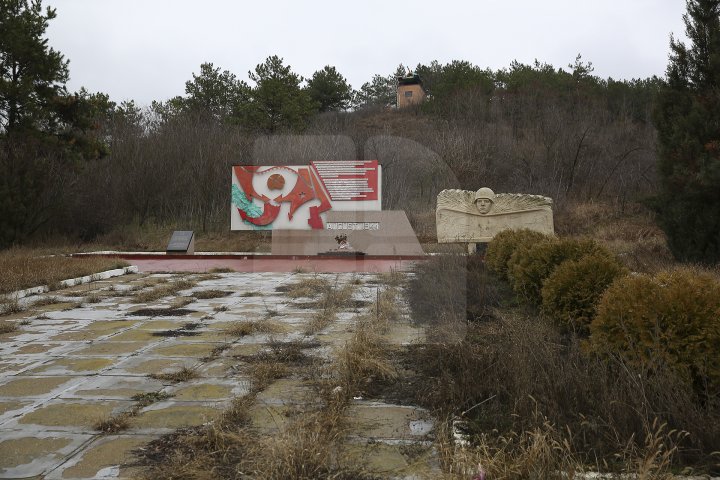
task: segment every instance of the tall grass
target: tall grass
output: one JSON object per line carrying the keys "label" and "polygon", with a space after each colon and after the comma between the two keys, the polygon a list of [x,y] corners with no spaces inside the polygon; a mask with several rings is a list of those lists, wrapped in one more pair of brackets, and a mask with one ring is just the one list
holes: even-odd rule
{"label": "tall grass", "polygon": [[[467,437],[474,448],[484,449],[484,461],[511,453],[513,463],[526,453],[540,433],[562,432],[547,437],[546,446],[560,445],[572,462],[590,468],[639,472],[644,468],[638,458],[668,466],[692,466],[712,472],[720,471],[716,452],[720,451],[720,399],[696,396],[687,381],[659,362],[650,366],[627,364],[618,354],[602,358],[587,351],[582,341],[572,333],[562,333],[553,322],[529,307],[518,308],[496,307],[493,317],[466,323],[465,337],[459,342],[445,343],[438,341],[415,349],[412,361],[425,381],[426,388],[418,393],[418,401],[451,417],[459,416],[465,421]],[[453,284],[440,276],[453,274],[447,265],[425,265],[412,282],[440,286]],[[421,309],[430,332],[434,329],[439,316],[434,317]],[[450,291],[437,291],[436,296],[453,295]],[[556,462],[552,468],[563,470],[564,466]],[[661,453],[647,458],[651,449]],[[512,304],[511,299],[501,299],[501,304]],[[529,478],[521,475],[505,477],[501,478]],[[411,290],[426,288],[411,284]],[[423,306],[410,302],[414,310]]]}
{"label": "tall grass", "polygon": [[53,286],[63,280],[89,275],[103,271],[128,266],[127,262],[118,259],[99,257],[38,256],[35,251],[23,249],[11,249],[0,252],[0,295],[22,289],[45,285]]}

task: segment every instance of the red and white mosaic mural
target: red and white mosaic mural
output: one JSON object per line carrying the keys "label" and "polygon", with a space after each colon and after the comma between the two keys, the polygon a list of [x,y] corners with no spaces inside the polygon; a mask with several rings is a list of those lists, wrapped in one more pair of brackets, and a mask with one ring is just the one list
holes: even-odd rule
{"label": "red and white mosaic mural", "polygon": [[377,160],[359,160],[355,161],[316,161],[304,166],[232,166],[231,230],[292,229],[326,229],[325,213],[329,211],[381,211],[381,167]]}

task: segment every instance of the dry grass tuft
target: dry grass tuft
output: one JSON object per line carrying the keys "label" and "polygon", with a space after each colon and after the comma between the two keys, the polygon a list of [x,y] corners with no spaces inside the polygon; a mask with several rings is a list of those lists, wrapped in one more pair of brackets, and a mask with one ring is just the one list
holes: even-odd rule
{"label": "dry grass tuft", "polygon": [[331,286],[329,281],[325,278],[316,275],[309,277],[304,277],[297,282],[283,287],[279,287],[280,292],[281,291],[285,290],[290,298],[297,298],[304,297],[313,298],[320,295]]}
{"label": "dry grass tuft", "polygon": [[94,292],[87,295],[82,302],[92,304],[99,303],[102,301],[102,297],[96,292]]}
{"label": "dry grass tuft", "polygon": [[348,394],[362,394],[366,387],[376,381],[392,381],[397,379],[398,375],[396,368],[390,360],[387,346],[381,337],[375,333],[371,322],[358,327],[352,338],[346,345],[343,351],[339,353],[336,369],[338,380]]}
{"label": "dry grass tuft", "polygon": [[195,277],[197,282],[198,282],[221,279],[223,277],[219,275],[211,273],[207,273],[203,274],[200,274]]}
{"label": "dry grass tuft", "polygon": [[208,273],[220,274],[221,273],[234,273],[235,271],[234,269],[227,267],[216,267],[208,270]]}
{"label": "dry grass tuft", "polygon": [[230,344],[222,344],[213,348],[209,355],[200,359],[204,362],[209,362],[218,358],[222,353],[230,348]]}
{"label": "dry grass tuft", "polygon": [[285,363],[277,361],[268,360],[250,363],[249,372],[248,372],[253,382],[253,390],[258,392],[263,390],[266,388],[276,380],[289,376],[290,370]]}
{"label": "dry grass tuft", "polygon": [[244,297],[260,297],[263,295],[262,292],[256,291],[247,291],[249,292],[244,292],[239,296]]}
{"label": "dry grass tuft", "polygon": [[229,335],[238,337],[242,337],[258,333],[268,334],[277,333],[281,333],[285,330],[280,324],[270,321],[267,319],[261,319],[263,320],[247,321],[240,322],[224,331]]}
{"label": "dry grass tuft", "polygon": [[176,298],[171,302],[170,307],[172,309],[180,309],[194,302],[195,298],[192,296],[181,296]]}
{"label": "dry grass tuft", "polygon": [[156,392],[139,393],[130,398],[136,402],[136,409],[143,408],[157,402],[163,401],[173,397],[173,395],[163,392],[160,391]]}
{"label": "dry grass tuft", "polygon": [[51,305],[56,304],[61,302],[57,297],[53,296],[43,296],[45,297],[41,297],[31,303],[33,307],[38,307]]}
{"label": "dry grass tuft", "polygon": [[211,290],[196,291],[191,294],[197,299],[212,299],[225,297],[233,293],[229,291],[224,291],[216,289],[209,289]]}
{"label": "dry grass tuft", "polygon": [[401,316],[401,311],[398,305],[399,300],[398,297],[399,294],[397,289],[392,287],[387,289],[379,291],[375,301],[372,306],[369,315],[374,316],[375,327],[384,332],[389,327],[390,323],[399,320]]}
{"label": "dry grass tuft", "polygon": [[310,320],[306,325],[304,331],[304,335],[311,335],[325,328],[334,321],[338,312],[342,310],[353,306],[352,297],[355,287],[353,284],[347,284],[340,286],[337,281],[333,284],[328,283],[321,293],[320,299],[307,306],[317,309]]}
{"label": "dry grass tuft", "polygon": [[173,397],[173,395],[159,391],[155,392],[139,393],[130,398],[136,402],[130,411],[121,413],[99,421],[94,426],[94,428],[106,434],[111,434],[126,430],[130,427],[131,418],[137,416],[142,409],[154,403]]}
{"label": "dry grass tuft", "polygon": [[301,479],[336,478],[366,478],[360,472],[343,469],[338,463],[344,430],[342,417],[339,412],[333,412],[329,409],[325,411],[305,413],[296,417],[292,423],[277,436],[262,438],[257,446],[256,455],[252,464],[255,478],[272,479],[282,479],[286,478]]}
{"label": "dry grass tuft", "polygon": [[175,295],[177,292],[189,289],[195,286],[198,282],[185,278],[171,282],[163,283],[150,289],[151,290],[137,292],[133,297],[136,303],[145,303],[154,301],[164,297]]}
{"label": "dry grass tuft", "polygon": [[22,306],[17,297],[13,296],[0,296],[0,316],[5,315],[9,315],[22,312],[26,309]]}
{"label": "dry grass tuft", "polygon": [[[687,434],[683,432],[668,431],[666,425],[654,421],[641,444],[630,442],[616,454],[614,467],[603,461],[578,454],[572,446],[576,442],[572,431],[561,429],[539,414],[535,414],[534,426],[519,433],[513,431],[503,434],[493,431],[473,439],[472,445],[464,445],[454,439],[450,421],[443,422],[440,426],[437,444],[443,469],[450,474],[447,478],[460,480],[479,473],[478,468],[489,478],[523,479],[530,478],[564,479],[569,478],[594,478],[585,476],[586,472],[614,469],[623,472],[617,478],[628,478],[667,480],[676,478],[672,473],[672,461],[678,450],[678,444]],[[616,478],[602,475],[596,478]]]}
{"label": "dry grass tuft", "polygon": [[63,311],[72,311],[70,310],[78,309],[83,307],[83,303],[81,302],[75,302],[68,304],[69,305],[64,308],[63,307]]}
{"label": "dry grass tuft", "polygon": [[503,435],[493,432],[480,438],[471,445],[463,445],[454,441],[450,420],[440,425],[437,444],[443,470],[449,473],[448,478],[460,480],[470,478],[483,472],[488,478],[501,478],[517,480],[530,478],[549,479],[575,478],[582,471],[582,462],[574,456],[565,437],[568,432],[563,432],[547,421],[541,422],[538,426],[520,433],[512,432]]}
{"label": "dry grass tuft", "polygon": [[126,412],[100,420],[94,424],[93,428],[107,434],[111,434],[126,430],[130,427],[130,419],[132,414]]}
{"label": "dry grass tuft", "polygon": [[406,278],[405,274],[395,269],[391,269],[390,272],[385,272],[377,274],[377,282],[386,285],[390,287],[398,287],[402,286],[406,282]]}
{"label": "dry grass tuft", "polygon": [[12,333],[17,331],[18,327],[17,323],[9,321],[0,321],[0,335],[3,334]]}
{"label": "dry grass tuft", "polygon": [[187,367],[183,367],[183,368],[176,372],[171,373],[151,374],[150,377],[157,380],[174,382],[175,383],[184,382],[197,377],[198,376],[196,371]]}

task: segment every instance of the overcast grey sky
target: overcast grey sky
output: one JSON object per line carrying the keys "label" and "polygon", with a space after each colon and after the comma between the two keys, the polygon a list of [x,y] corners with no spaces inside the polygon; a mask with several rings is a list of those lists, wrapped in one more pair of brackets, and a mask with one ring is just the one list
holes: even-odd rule
{"label": "overcast grey sky", "polygon": [[401,63],[410,67],[436,59],[444,64],[456,58],[494,69],[507,67],[513,59],[528,64],[536,59],[564,68],[580,53],[585,61],[592,61],[597,76],[629,79],[664,75],[668,57],[670,32],[685,39],[682,18],[686,3],[681,0],[452,0],[416,1],[268,0],[255,2],[220,0],[45,0],[58,11],[48,30],[50,44],[70,59],[70,90],[81,88],[108,93],[114,101],[133,99],[143,105],[184,93],[184,84],[203,62],[210,62],[247,80],[247,72],[270,55],[282,56],[297,74],[308,77],[326,65],[334,65],[356,89],[376,74],[389,75]]}

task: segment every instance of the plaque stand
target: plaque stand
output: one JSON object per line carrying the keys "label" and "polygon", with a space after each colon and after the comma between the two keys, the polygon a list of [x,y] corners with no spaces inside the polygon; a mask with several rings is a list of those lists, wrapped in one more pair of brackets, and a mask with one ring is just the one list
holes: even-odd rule
{"label": "plaque stand", "polygon": [[193,231],[174,231],[166,249],[166,255],[193,255],[195,247],[195,237]]}

